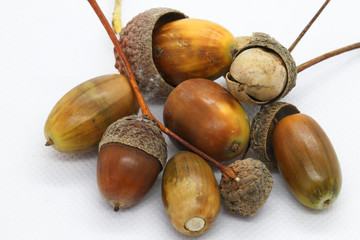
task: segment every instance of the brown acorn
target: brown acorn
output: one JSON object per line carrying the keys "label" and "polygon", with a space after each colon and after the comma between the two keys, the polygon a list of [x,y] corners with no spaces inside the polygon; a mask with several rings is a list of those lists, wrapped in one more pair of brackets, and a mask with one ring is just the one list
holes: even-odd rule
{"label": "brown acorn", "polygon": [[180,232],[186,235],[200,235],[209,229],[215,221],[220,211],[220,195],[218,185],[212,170],[206,161],[197,154],[190,152],[180,152],[171,158],[165,167],[162,179],[162,198],[165,210],[173,226]]}
{"label": "brown acorn", "polygon": [[120,208],[130,207],[140,201],[150,189],[154,183],[158,175],[162,170],[167,158],[167,150],[165,141],[157,124],[146,115],[137,116],[134,115],[120,119],[108,127],[99,145],[99,152],[97,168],[97,177],[99,190],[106,201],[110,203],[116,212]]}
{"label": "brown acorn", "polygon": [[261,154],[260,157],[266,161],[270,161],[277,166],[280,172],[284,177],[294,195],[300,203],[308,207],[316,209],[322,209],[331,205],[337,198],[339,194],[341,186],[341,172],[340,165],[333,147],[329,139],[323,129],[319,126],[315,120],[308,116],[300,113],[293,105],[279,102],[270,105],[263,108],[254,119],[252,126],[252,135],[251,140],[254,140],[251,145],[255,151]]}
{"label": "brown acorn", "polygon": [[263,33],[254,33],[250,41],[246,37],[238,38],[238,46],[239,50],[236,54],[230,67],[230,71],[226,75],[226,83],[230,92],[234,97],[243,102],[253,104],[268,104],[276,101],[282,98],[289,93],[291,89],[295,86],[297,73],[296,65],[289,51],[274,39],[268,35]]}
{"label": "brown acorn", "polygon": [[[190,78],[202,78],[215,79],[228,71],[233,55],[236,49],[235,39],[229,31],[219,25],[205,20],[189,19],[182,13],[176,10],[165,8],[155,8],[146,11],[133,18],[121,31],[119,41],[124,53],[128,60],[142,93],[148,96],[167,97],[174,87],[181,82]],[[121,72],[126,72],[124,65],[115,50],[116,66]]]}
{"label": "brown acorn", "polygon": [[167,99],[164,106],[163,116],[165,125],[172,131],[191,144],[218,161],[225,161],[233,158],[245,150],[249,140],[250,129],[248,117],[242,106],[225,88],[214,82],[204,79],[190,79],[177,86],[171,93]]}
{"label": "brown acorn", "polygon": [[127,78],[122,75],[116,74],[110,74],[94,78],[82,83],[71,90],[62,97],[54,107],[50,113],[45,124],[44,131],[47,146],[51,146],[58,151],[68,153],[76,153],[93,151],[97,148],[103,134],[108,126],[119,118],[138,113],[139,105],[134,93]]}
{"label": "brown acorn", "polygon": [[228,30],[217,24],[206,20],[196,19],[181,19],[166,24],[156,29],[153,35],[153,56],[155,64],[162,77],[172,86],[176,86],[186,80],[194,78],[204,78],[214,80],[225,74],[228,70],[236,49],[235,38]]}

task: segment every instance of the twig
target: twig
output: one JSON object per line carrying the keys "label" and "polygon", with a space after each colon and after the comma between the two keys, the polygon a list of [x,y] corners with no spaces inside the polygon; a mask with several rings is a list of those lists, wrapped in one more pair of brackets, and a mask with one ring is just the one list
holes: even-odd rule
{"label": "twig", "polygon": [[331,0],[326,0],[326,1],[318,11],[316,14],[307,25],[300,34],[290,47],[288,48],[289,52],[293,52],[292,51],[296,46],[298,43],[309,29],[311,26],[315,21],[330,1]]}
{"label": "twig", "polygon": [[360,42],[358,42],[353,44],[352,44],[336,50],[326,53],[320,56],[306,62],[298,66],[297,67],[297,73],[298,73],[322,61],[340,54],[345,52],[360,48]]}
{"label": "twig", "polygon": [[160,128],[163,132],[171,137],[192,151],[198,154],[218,168],[222,173],[229,177],[238,181],[238,179],[232,169],[226,166],[221,164],[217,161],[204,153],[187,142],[171,131],[167,128],[152,115],[140,91],[137,83],[134,76],[130,65],[127,60],[125,55],[122,50],[118,41],[115,34],[106,18],[102,12],[96,1],[97,0],[88,0],[88,1],[94,10],[104,27],[113,43],[116,50],[122,59],[124,63],[129,76],[129,80],[138,101],[143,114],[147,115],[157,122]]}

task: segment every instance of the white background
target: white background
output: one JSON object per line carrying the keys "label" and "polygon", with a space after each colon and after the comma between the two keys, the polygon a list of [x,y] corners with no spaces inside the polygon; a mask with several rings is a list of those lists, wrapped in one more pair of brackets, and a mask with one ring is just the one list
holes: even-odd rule
{"label": "white background", "polygon": [[[160,194],[161,174],[147,196],[134,207],[115,213],[99,194],[96,181],[96,169],[97,153],[66,155],[44,146],[43,128],[47,117],[53,106],[67,91],[84,81],[97,76],[117,72],[114,66],[113,47],[102,26],[87,1],[83,0],[52,1],[38,0],[29,1],[21,0],[10,1],[0,0],[0,112],[1,116],[0,133],[0,239],[191,239],[176,231],[170,224],[163,208]],[[359,98],[360,82],[360,50],[356,50],[323,62],[299,74],[296,88],[284,100],[297,106],[302,112],[315,118],[327,133],[335,148],[342,167],[343,185],[339,198],[329,209],[318,211],[308,209],[299,204],[292,196],[278,172],[272,171],[275,183],[270,198],[255,217],[244,217],[228,214],[223,207],[215,224],[204,235],[192,239],[353,239],[359,235],[360,196],[359,189],[360,149]],[[171,7],[182,11],[191,17],[214,21],[229,29],[236,36],[250,35],[254,32],[266,32],[288,48],[324,1],[322,0],[301,1],[289,0],[251,0],[215,1],[207,0],[157,1],[123,0],[122,15],[124,24],[137,14],[152,7]],[[357,0],[333,0],[293,52],[294,59],[299,64],[324,53],[360,40],[360,6]],[[113,10],[114,0],[98,1],[109,20]],[[162,122],[162,101],[149,103],[154,114]],[[251,119],[259,108],[245,105]],[[173,155],[177,150],[167,138],[169,145],[169,156]],[[220,179],[220,173],[215,170],[216,178]],[[223,79],[219,79],[218,83],[223,84]]]}

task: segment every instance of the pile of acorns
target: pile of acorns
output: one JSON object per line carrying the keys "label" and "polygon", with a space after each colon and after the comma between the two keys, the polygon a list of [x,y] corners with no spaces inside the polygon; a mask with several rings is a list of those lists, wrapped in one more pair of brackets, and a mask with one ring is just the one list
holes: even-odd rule
{"label": "pile of acorns", "polygon": [[[254,215],[269,197],[273,183],[272,177],[267,167],[278,167],[299,202],[311,208],[322,209],[332,204],[338,196],[341,186],[341,172],[335,152],[325,133],[313,119],[301,113],[291,104],[277,102],[295,86],[297,72],[295,63],[288,50],[266,34],[256,33],[251,37],[235,37],[224,28],[212,22],[189,18],[179,11],[165,8],[154,8],[139,14],[121,30],[119,42],[142,93],[149,98],[167,97],[163,113],[165,126],[190,144],[221,163],[239,157],[249,145],[258,155],[258,160],[250,158],[234,161],[229,167],[236,177],[232,178],[223,174],[219,186],[209,165],[201,156],[189,151],[180,152],[167,161],[167,147],[157,122],[147,115],[138,115],[139,105],[127,77],[128,72],[121,57],[115,50],[116,66],[122,74],[101,76],[85,82],[71,90],[55,105],[45,125],[46,145],[50,145],[60,152],[71,153],[87,152],[99,148],[97,172],[98,186],[102,196],[117,210],[134,205],[147,193],[162,170],[162,198],[165,209],[174,228],[187,235],[197,235],[206,231],[216,219],[220,209],[220,195],[228,212],[244,215]],[[247,115],[240,102],[263,105],[250,126]],[[228,90],[212,81],[225,75]]]}

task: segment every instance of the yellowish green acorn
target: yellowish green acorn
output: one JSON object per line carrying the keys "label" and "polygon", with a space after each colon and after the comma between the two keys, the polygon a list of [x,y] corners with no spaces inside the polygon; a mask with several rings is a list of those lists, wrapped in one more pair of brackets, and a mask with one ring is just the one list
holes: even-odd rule
{"label": "yellowish green acorn", "polygon": [[116,74],[110,74],[97,77],[82,83],[71,90],[63,96],[51,111],[45,124],[44,132],[46,140],[46,146],[51,146],[59,152],[72,153],[78,153],[96,150],[103,134],[108,126],[120,118],[137,113],[139,109],[139,106],[134,93],[127,78],[122,75]]}

